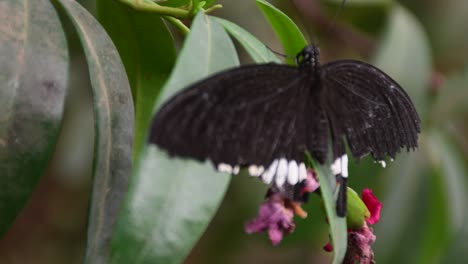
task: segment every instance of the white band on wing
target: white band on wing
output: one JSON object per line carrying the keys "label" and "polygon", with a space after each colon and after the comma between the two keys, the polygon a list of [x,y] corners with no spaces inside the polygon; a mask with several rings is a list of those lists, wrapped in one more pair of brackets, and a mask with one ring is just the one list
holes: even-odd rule
{"label": "white band on wing", "polygon": [[348,156],[345,154],[339,158],[336,159],[331,166],[331,169],[334,175],[339,175],[340,173],[342,177],[347,178],[348,176]]}

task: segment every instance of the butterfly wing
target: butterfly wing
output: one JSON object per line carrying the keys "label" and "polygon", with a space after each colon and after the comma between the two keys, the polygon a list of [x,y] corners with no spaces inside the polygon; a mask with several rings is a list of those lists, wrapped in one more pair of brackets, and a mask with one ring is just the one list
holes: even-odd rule
{"label": "butterfly wing", "polygon": [[[175,96],[163,105],[154,118],[149,140],[173,155],[194,158],[201,161],[209,159],[216,165],[223,164],[244,167],[253,164],[267,169],[274,160],[284,158],[289,161],[294,160],[298,164],[303,161],[305,149],[317,149],[316,156],[323,155],[319,151],[326,152],[327,127],[309,126],[314,123],[326,122],[319,103],[311,104],[309,100],[311,77],[297,67],[275,64],[263,64],[238,67],[222,72],[189,87]],[[323,135],[321,139],[316,135]]]}
{"label": "butterfly wing", "polygon": [[420,120],[414,106],[406,92],[393,79],[377,68],[369,64],[353,60],[340,60],[323,65],[321,75],[323,90],[321,99],[330,123],[334,154],[335,159],[345,153],[344,140],[346,140],[352,153],[356,158],[360,158],[369,153],[377,160],[383,160],[387,155],[393,158],[398,151],[402,148],[412,149],[417,147],[418,134],[420,130]]}

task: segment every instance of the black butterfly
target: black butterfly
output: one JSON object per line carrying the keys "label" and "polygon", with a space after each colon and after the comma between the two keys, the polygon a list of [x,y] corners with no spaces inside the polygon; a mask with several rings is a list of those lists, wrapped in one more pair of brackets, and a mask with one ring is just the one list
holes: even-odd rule
{"label": "black butterfly", "polygon": [[306,178],[304,154],[307,150],[319,163],[325,163],[330,145],[334,162],[333,169],[342,185],[337,204],[337,214],[344,217],[346,211],[346,197],[347,159],[345,147],[346,141],[353,156],[358,159],[370,153],[376,161],[383,161],[387,155],[393,158],[404,146],[409,150],[417,147],[418,134],[420,130],[420,119],[409,97],[398,83],[376,67],[356,60],[338,60],[320,66],[318,47],[309,44],[296,57],[298,67],[271,63],[243,66],[226,70],[194,84],[174,96],[160,108],[153,121],[149,140],[173,155],[192,158],[202,161],[210,159],[218,170],[236,174],[242,168],[247,168],[251,176],[260,176],[267,184],[273,180],[280,187],[285,183],[294,186]]}

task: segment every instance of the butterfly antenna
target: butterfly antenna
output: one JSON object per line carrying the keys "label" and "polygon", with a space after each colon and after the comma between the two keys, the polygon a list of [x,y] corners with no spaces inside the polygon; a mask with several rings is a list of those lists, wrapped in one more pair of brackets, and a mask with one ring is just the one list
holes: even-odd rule
{"label": "butterfly antenna", "polygon": [[277,55],[287,59],[290,58],[289,56],[282,53],[276,51],[266,45],[265,45],[270,51]]}
{"label": "butterfly antenna", "polygon": [[344,8],[346,1],[347,0],[343,0],[340,5],[340,7],[336,11],[330,23],[327,28],[326,32],[332,31],[331,30],[334,26],[335,28],[336,22],[336,18],[337,20],[338,15]]}

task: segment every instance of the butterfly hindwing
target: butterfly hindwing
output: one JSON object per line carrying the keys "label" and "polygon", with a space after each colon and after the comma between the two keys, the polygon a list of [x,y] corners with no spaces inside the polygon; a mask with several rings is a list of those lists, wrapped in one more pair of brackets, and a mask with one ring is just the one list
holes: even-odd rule
{"label": "butterfly hindwing", "polygon": [[344,143],[347,142],[353,155],[358,158],[370,153],[375,160],[383,160],[387,155],[393,158],[398,151],[402,148],[412,149],[417,147],[417,138],[420,131],[420,120],[410,99],[403,89],[385,73],[373,66],[362,62],[351,60],[338,60],[322,66],[321,79],[323,90],[321,100],[330,123],[335,158],[341,156],[345,151]]}
{"label": "butterfly hindwing", "polygon": [[[273,160],[281,158],[302,162],[305,149],[317,148],[321,145],[327,146],[326,124],[325,132],[317,130],[315,123],[320,123],[319,118],[324,116],[319,103],[310,104],[310,76],[296,67],[274,64],[245,66],[225,71],[195,84],[176,95],[162,106],[153,120],[150,137],[150,141],[167,150],[170,154],[202,160],[209,159],[215,164],[225,163],[231,165],[247,166],[251,164],[261,165],[267,168]],[[319,132],[325,135],[323,140],[316,137]]]}

